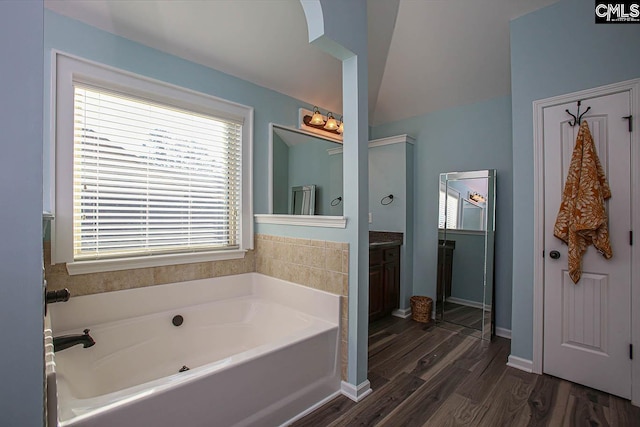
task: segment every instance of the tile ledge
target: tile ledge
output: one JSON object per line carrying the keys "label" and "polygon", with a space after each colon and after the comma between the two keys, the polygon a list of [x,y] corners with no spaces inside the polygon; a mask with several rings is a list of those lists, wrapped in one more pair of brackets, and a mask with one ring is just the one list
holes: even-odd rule
{"label": "tile ledge", "polygon": [[341,216],[304,215],[292,215],[270,214],[255,214],[254,217],[256,223],[302,226],[333,228],[346,228],[347,217]]}

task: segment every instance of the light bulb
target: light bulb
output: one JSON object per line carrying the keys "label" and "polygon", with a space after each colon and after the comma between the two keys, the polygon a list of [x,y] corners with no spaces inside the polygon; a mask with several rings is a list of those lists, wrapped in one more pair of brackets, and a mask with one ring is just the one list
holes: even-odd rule
{"label": "light bulb", "polygon": [[338,125],[336,120],[333,116],[331,112],[329,112],[327,116],[327,121],[324,127],[324,129],[332,131],[338,129]]}
{"label": "light bulb", "polygon": [[317,107],[314,107],[313,114],[310,121],[310,124],[317,125],[323,125],[325,122]]}

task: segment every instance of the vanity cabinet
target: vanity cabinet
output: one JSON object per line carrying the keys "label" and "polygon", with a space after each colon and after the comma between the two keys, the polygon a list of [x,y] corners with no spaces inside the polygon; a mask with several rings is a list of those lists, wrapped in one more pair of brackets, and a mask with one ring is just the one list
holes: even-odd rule
{"label": "vanity cabinet", "polygon": [[451,295],[451,290],[453,266],[453,252],[455,248],[455,241],[447,240],[439,240],[438,251],[437,278],[437,302],[443,301],[443,298],[450,297]]}
{"label": "vanity cabinet", "polygon": [[399,307],[400,273],[400,246],[396,245],[386,246],[370,246],[369,257],[369,322],[391,314],[393,310]]}

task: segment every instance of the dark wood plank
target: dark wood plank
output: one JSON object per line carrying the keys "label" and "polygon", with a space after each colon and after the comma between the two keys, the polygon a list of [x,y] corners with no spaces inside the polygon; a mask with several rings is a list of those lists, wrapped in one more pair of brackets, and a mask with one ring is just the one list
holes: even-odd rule
{"label": "dark wood plank", "polygon": [[404,354],[408,351],[417,347],[423,342],[429,340],[430,334],[419,328],[413,327],[412,328],[401,334],[394,340],[392,345],[388,345],[382,350],[374,354],[369,356],[369,369],[373,369],[387,360],[391,358],[395,358],[399,355]]}
{"label": "dark wood plank", "polygon": [[369,329],[368,333],[369,337],[375,336],[379,332],[388,328],[394,325],[399,325],[405,328],[407,327],[407,322],[403,319],[393,316],[388,316],[373,322],[369,323]]}
{"label": "dark wood plank", "polygon": [[471,307],[449,302],[446,302],[444,306],[445,310],[444,320],[448,322],[474,329],[481,329],[484,313],[482,309],[480,308]]}
{"label": "dark wood plank", "polygon": [[455,366],[461,369],[473,370],[484,360],[493,356],[503,344],[501,341],[497,341],[491,344],[485,341],[477,340],[468,350],[457,357],[457,359],[453,362]]}
{"label": "dark wood plank", "polygon": [[428,420],[425,426],[450,427],[462,427],[475,426],[488,410],[488,406],[475,403],[470,400],[455,393],[453,393],[437,411]]}
{"label": "dark wood plank", "polygon": [[416,362],[412,370],[410,371],[413,375],[422,377],[424,375],[430,372],[434,366],[451,354],[453,350],[461,346],[462,342],[467,342],[464,336],[456,334],[450,336],[431,351],[427,352],[418,360]]}
{"label": "dark wood plank", "polygon": [[458,388],[457,393],[477,403],[481,403],[492,391],[496,386],[499,379],[506,370],[506,365],[509,352],[509,348],[505,346],[500,346],[497,352],[493,352],[492,356],[481,360],[482,365],[477,367]]}
{"label": "dark wood plank", "polygon": [[552,415],[551,413],[549,426],[563,426],[567,417],[569,401],[571,397],[570,393],[571,387],[571,383],[560,379],[556,393],[556,400],[553,406]]}
{"label": "dark wood plank", "polygon": [[446,321],[442,321],[437,323],[437,326],[446,329],[462,334],[472,336],[477,338],[481,338],[481,331],[476,329],[470,328],[463,325],[460,325]]}
{"label": "dark wood plank", "polygon": [[610,415],[610,424],[613,426],[640,427],[640,407],[632,406],[629,401],[620,398],[615,396],[611,396],[610,399],[609,411]]}
{"label": "dark wood plank", "polygon": [[423,426],[436,411],[449,397],[454,391],[458,385],[470,372],[452,366],[448,366],[432,379],[417,390],[403,402],[378,425],[383,426],[401,426],[406,427]]}
{"label": "dark wood plank", "polygon": [[424,381],[419,378],[406,374],[400,374],[400,375],[379,389],[379,394],[384,396],[383,400],[369,399],[365,399],[353,408],[347,411],[343,416],[332,423],[329,426],[359,425],[364,426],[371,426],[376,424],[394,409],[399,404],[404,401],[423,385]]}
{"label": "dark wood plank", "polygon": [[375,340],[370,340],[368,347],[368,358],[370,358],[387,348],[387,347],[392,346],[395,340],[399,336],[396,334],[378,334],[377,339]]}
{"label": "dark wood plank", "polygon": [[481,427],[515,427],[526,426],[530,418],[530,413],[527,402],[536,382],[536,374],[531,374],[507,367],[500,379],[496,381],[496,386],[494,392],[485,396],[483,403],[489,406],[489,409],[477,425]]}
{"label": "dark wood plank", "polygon": [[[388,379],[392,378],[401,372],[410,370],[410,366],[414,366],[422,354],[433,354],[435,348],[440,347],[438,344],[444,340],[448,340],[444,342],[449,342],[453,334],[451,332],[440,329],[433,331],[426,340],[419,341],[415,347],[406,347],[403,352],[398,353],[392,358],[390,358],[376,366],[372,366],[370,370]],[[460,343],[463,339],[457,339],[454,347]],[[442,353],[438,355],[442,356]]]}
{"label": "dark wood plank", "polygon": [[411,333],[422,335],[433,326],[428,324],[426,325],[406,319],[400,319],[396,318],[397,322],[389,323],[386,328],[379,330],[373,335],[369,335],[369,352],[368,356],[370,360],[379,353],[391,346],[396,345],[398,337]]}
{"label": "dark wood plank", "polygon": [[370,382],[370,386],[372,390],[376,391],[390,381],[386,378],[374,372],[369,371],[368,375],[368,379]]}
{"label": "dark wood plank", "polygon": [[528,399],[528,403],[531,413],[531,417],[528,424],[529,427],[549,426],[553,412],[554,407],[556,400],[560,380],[549,376],[541,375],[537,379],[532,392]]}
{"label": "dark wood plank", "polygon": [[569,410],[569,414],[570,425],[574,426],[607,427],[611,426],[605,414],[604,408],[608,405],[609,400],[608,395],[603,393],[577,384],[573,384],[571,392],[571,398],[573,398],[573,402]]}
{"label": "dark wood plank", "polygon": [[579,399],[597,404],[601,406],[609,407],[610,395],[607,393],[574,383],[571,389],[571,395],[575,396]]}
{"label": "dark wood plank", "polygon": [[326,425],[339,418],[346,412],[353,408],[357,404],[353,401],[345,396],[339,396],[337,397],[310,414],[290,425],[293,427],[314,427]]}

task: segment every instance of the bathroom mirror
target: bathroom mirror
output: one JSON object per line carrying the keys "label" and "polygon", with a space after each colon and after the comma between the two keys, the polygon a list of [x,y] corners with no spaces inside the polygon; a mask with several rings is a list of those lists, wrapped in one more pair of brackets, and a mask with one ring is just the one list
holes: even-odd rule
{"label": "bathroom mirror", "polygon": [[445,327],[451,326],[471,335],[487,340],[493,335],[494,254],[495,226],[495,170],[483,170],[479,171],[441,173],[439,183],[438,255],[436,320]]}
{"label": "bathroom mirror", "polygon": [[315,185],[309,185],[307,186],[298,186],[292,188],[292,197],[290,214],[295,215],[315,215],[315,200],[316,196],[315,189]]}
{"label": "bathroom mirror", "polygon": [[271,156],[271,171],[270,200],[271,214],[343,216],[342,144],[304,131],[271,123],[270,130]]}

